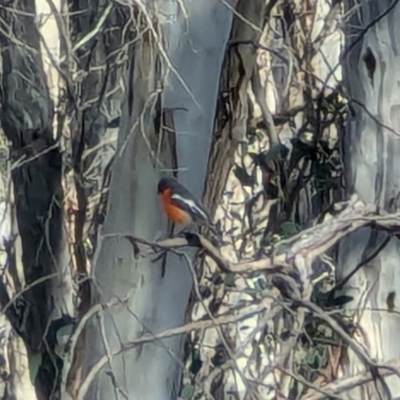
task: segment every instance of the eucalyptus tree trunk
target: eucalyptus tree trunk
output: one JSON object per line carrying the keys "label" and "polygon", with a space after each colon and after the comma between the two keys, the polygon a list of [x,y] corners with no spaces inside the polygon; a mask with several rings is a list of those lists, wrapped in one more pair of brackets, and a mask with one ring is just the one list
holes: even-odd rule
{"label": "eucalyptus tree trunk", "polygon": [[[347,33],[347,48],[349,53],[345,60],[345,70],[346,86],[352,103],[353,115],[346,129],[345,142],[345,167],[349,193],[356,193],[364,202],[374,203],[382,210],[393,212],[399,208],[400,168],[399,162],[400,142],[400,121],[398,117],[400,106],[400,93],[398,89],[399,75],[398,71],[400,30],[397,22],[400,17],[400,6],[396,2],[382,1],[357,2],[358,12],[352,12]],[[348,305],[348,313],[352,316],[357,327],[353,337],[365,347],[365,352],[381,366],[400,358],[400,343],[398,335],[400,321],[397,313],[392,312],[399,306],[397,294],[400,288],[400,272],[398,266],[400,243],[397,237],[371,228],[365,228],[354,233],[341,244],[338,263],[338,275],[339,279],[347,275],[362,261],[370,259],[352,278],[345,287],[346,294],[353,296],[355,300]],[[385,399],[388,395],[379,382],[377,386],[373,383],[354,388],[349,394],[351,399],[362,399],[376,398],[377,388]],[[358,356],[350,351],[342,357],[343,376],[350,376],[369,368],[361,362]],[[385,379],[391,393],[389,398],[398,398],[400,394],[400,382],[398,376],[391,376]],[[346,2],[349,12],[356,3]]]}
{"label": "eucalyptus tree trunk", "polygon": [[[176,398],[179,386],[183,343],[181,335],[125,350],[130,341],[146,332],[156,333],[183,324],[193,280],[190,265],[175,256],[168,256],[167,265],[153,259],[137,260],[132,242],[126,235],[153,242],[172,233],[163,215],[156,193],[157,182],[162,174],[178,173],[180,180],[200,198],[205,182],[217,97],[219,75],[235,2],[151,2],[147,4],[83,0],[43,2],[20,1],[15,8],[0,7],[5,28],[0,31],[2,65],[1,122],[5,137],[9,142],[13,164],[2,166],[2,177],[8,183],[11,169],[13,189],[10,196],[5,183],[2,193],[6,199],[8,226],[2,225],[2,233],[10,242],[2,267],[12,279],[3,283],[1,302],[12,325],[4,321],[13,356],[3,357],[16,368],[5,391],[17,399],[80,398],[118,398],[163,399]],[[20,291],[19,299],[7,304]],[[28,348],[25,357],[20,346]]]}
{"label": "eucalyptus tree trunk", "polygon": [[[115,296],[128,300],[106,310],[104,318],[88,331],[86,369],[89,378],[100,357],[107,357],[136,337],[147,332],[155,333],[184,323],[193,280],[192,273],[186,262],[173,255],[168,257],[165,276],[161,275],[162,263],[150,259],[137,261],[133,257],[132,243],[122,236],[127,234],[150,241],[168,235],[169,231],[162,215],[156,193],[156,184],[161,172],[187,170],[178,177],[190,190],[200,197],[204,184],[211,139],[218,80],[222,58],[231,18],[230,2],[225,5],[211,1],[193,2],[181,2],[155,3],[156,25],[139,38],[132,56],[126,99],[122,113],[118,149],[111,180],[107,214],[98,244],[99,252],[95,267],[95,278],[100,290],[102,303],[107,303]],[[180,363],[183,347],[182,336],[177,336],[143,345],[113,357],[108,366],[93,377],[87,398],[109,399],[118,398],[119,389],[129,398],[139,398],[143,400],[176,399],[180,385]]]}
{"label": "eucalyptus tree trunk", "polygon": [[4,273],[1,288],[1,300],[5,313],[12,325],[12,329],[6,327],[3,343],[10,345],[5,363],[11,368],[8,372],[11,378],[6,391],[11,397],[28,399],[47,398],[53,389],[53,380],[57,366],[55,331],[59,325],[69,328],[74,316],[74,286],[72,278],[71,259],[68,249],[68,238],[65,228],[63,169],[61,137],[68,132],[68,127],[64,132],[59,120],[62,107],[57,77],[48,61],[54,49],[49,47],[44,36],[50,41],[59,39],[45,32],[49,25],[54,25],[54,18],[36,19],[36,6],[34,1],[22,1],[12,7],[2,7],[0,11],[3,28],[0,33],[1,51],[1,121],[2,133],[8,139],[9,151],[9,160],[2,172],[9,183],[2,194],[3,200],[9,204],[8,213],[2,220],[2,229],[9,223],[11,228],[7,239],[3,237],[3,243],[8,259],[2,267]]}

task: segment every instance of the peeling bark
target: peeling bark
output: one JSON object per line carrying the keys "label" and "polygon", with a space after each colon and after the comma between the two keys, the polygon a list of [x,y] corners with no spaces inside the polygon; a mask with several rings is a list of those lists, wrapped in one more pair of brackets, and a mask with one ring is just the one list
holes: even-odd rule
{"label": "peeling bark", "polygon": [[[16,284],[17,288],[27,289],[19,298],[18,319],[12,319],[14,329],[21,335],[27,347],[29,366],[36,371],[32,376],[33,380],[37,379],[37,393],[41,396],[48,397],[52,389],[51,381],[57,374],[52,361],[54,346],[48,334],[52,329],[55,320],[74,315],[72,281],[69,265],[70,260],[64,234],[63,219],[62,159],[56,132],[53,131],[54,105],[50,97],[40,51],[41,41],[35,18],[35,3],[31,1],[22,1],[15,5],[20,12],[16,13],[6,8],[1,9],[2,23],[7,27],[9,34],[3,29],[0,34],[2,66],[1,108],[1,123],[5,134],[11,143],[12,178],[14,191],[16,217],[22,244],[22,252],[17,251],[9,261],[18,264],[22,259],[24,280]],[[37,358],[44,359],[39,369],[31,365],[37,363]],[[13,276],[13,280],[18,280],[19,276]],[[17,306],[12,304],[12,309],[16,310]],[[14,296],[15,292],[8,295]]]}
{"label": "peeling bark", "polygon": [[[287,2],[275,3],[239,2],[236,10],[243,18],[235,18],[223,71],[209,169],[210,179],[207,184],[206,199],[216,209],[216,219],[225,233],[221,253],[229,262],[238,263],[259,257],[263,260],[277,236],[287,237],[313,224],[313,219],[340,198],[340,167],[328,168],[326,158],[340,165],[340,153],[337,126],[343,119],[333,105],[333,111],[327,112],[320,103],[330,95],[334,98],[328,102],[335,104],[335,90],[326,88],[318,98],[321,83],[329,74],[339,55],[340,34],[324,35],[324,19],[331,9],[317,2]],[[316,379],[311,370],[316,367],[324,371],[329,362],[327,346],[315,351],[322,354],[308,370],[308,356],[313,358],[314,350],[301,347],[303,331],[310,321],[303,309],[290,316],[284,310],[278,318],[273,298],[297,296],[303,301],[310,301],[313,285],[310,277],[311,271],[317,274],[328,266],[318,258],[315,263],[300,257],[295,263],[301,275],[301,284],[284,289],[287,275],[271,272],[243,276],[222,273],[213,261],[207,259],[200,269],[201,275],[198,287],[201,297],[194,302],[191,315],[194,321],[233,315],[243,307],[250,306],[264,293],[270,301],[265,313],[228,326],[193,332],[187,346],[186,366],[182,399],[191,396],[197,399],[222,398],[233,394],[240,398],[273,398],[280,395],[287,398],[300,398],[308,388],[300,383],[296,376],[289,376],[282,370],[290,370],[312,382]],[[324,37],[313,50],[313,41],[319,34]],[[303,142],[305,134],[312,139]]]}
{"label": "peeling bark", "polygon": [[219,95],[216,113],[212,149],[208,168],[209,174],[207,184],[205,202],[214,210],[220,202],[226,183],[228,175],[234,163],[234,154],[240,141],[244,139],[246,133],[248,112],[247,107],[247,90],[256,65],[256,47],[262,32],[266,7],[266,1],[257,1],[249,2],[239,0],[235,11],[244,18],[235,17],[226,51],[220,82]]}
{"label": "peeling bark", "polygon": [[[352,28],[348,30],[347,45],[350,51],[345,61],[346,82],[353,108],[353,114],[346,130],[345,141],[345,156],[348,188],[350,193],[356,193],[365,201],[374,203],[383,210],[393,211],[399,207],[399,160],[400,142],[399,138],[400,126],[397,114],[399,103],[397,83],[400,78],[397,67],[399,56],[398,44],[399,30],[397,22],[400,15],[400,7],[389,1],[372,1],[362,4],[356,13],[352,13],[349,23]],[[349,295],[353,296],[354,300],[348,307],[347,312],[353,316],[358,327],[354,335],[358,342],[363,343],[368,354],[382,364],[400,355],[400,343],[398,339],[398,319],[390,311],[390,297],[399,291],[400,283],[400,273],[398,267],[398,261],[400,246],[398,238],[392,236],[389,243],[378,256],[366,265],[349,281],[344,290]],[[387,234],[366,228],[351,235],[340,247],[338,270],[338,277],[342,278],[352,271],[356,264],[385,240]],[[376,388],[386,398],[382,385],[378,382],[353,389],[349,394],[351,399],[372,398],[376,397]],[[342,356],[343,375],[348,376],[366,369],[355,354],[348,352]],[[385,379],[391,391],[391,398],[400,397],[400,387],[398,377],[390,377]],[[349,11],[354,4],[350,1],[347,6]]]}

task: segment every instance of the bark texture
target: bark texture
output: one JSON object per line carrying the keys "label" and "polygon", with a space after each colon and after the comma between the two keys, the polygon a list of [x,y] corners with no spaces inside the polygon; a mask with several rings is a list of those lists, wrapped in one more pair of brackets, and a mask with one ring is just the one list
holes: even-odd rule
{"label": "bark texture", "polygon": [[[398,86],[400,79],[398,70],[400,30],[397,22],[400,15],[400,6],[391,1],[370,1],[362,4],[349,22],[352,28],[347,33],[347,45],[352,47],[345,63],[346,82],[353,108],[353,114],[346,130],[344,145],[348,188],[351,193],[355,192],[366,202],[377,204],[382,210],[393,211],[399,207],[400,175],[399,155],[400,147],[400,121],[398,115],[400,101]],[[346,286],[345,291],[355,299],[347,308],[358,327],[354,334],[355,338],[364,345],[367,353],[381,365],[400,356],[400,343],[398,339],[399,316],[390,312],[397,300],[396,294],[400,287],[400,273],[398,267],[400,244],[396,237],[392,237],[383,250],[357,273]],[[338,274],[339,278],[346,276],[361,261],[365,259],[383,243],[388,234],[365,228],[354,233],[342,243],[339,255]],[[352,375],[366,368],[354,353],[343,354],[342,364],[344,376]],[[385,399],[388,392],[383,392],[382,384],[364,386],[351,391],[351,399],[373,398],[377,389]],[[386,380],[391,392],[391,398],[398,398],[400,394],[400,385],[397,377],[391,377]],[[348,2],[349,10],[353,6],[353,2]]]}
{"label": "bark texture", "polygon": [[[340,154],[337,124],[342,120],[335,108],[336,98],[335,87],[323,88],[322,82],[329,76],[331,68],[338,61],[341,35],[332,29],[327,33],[324,21],[332,8],[319,2],[254,2],[239,1],[236,9],[240,17],[235,15],[220,82],[220,91],[212,150],[210,160],[206,197],[211,205],[217,209],[216,216],[224,233],[222,255],[231,262],[245,262],[258,257],[263,258],[276,237],[283,239],[312,224],[314,219],[332,203],[340,199]],[[187,345],[187,361],[181,398],[207,399],[234,396],[238,398],[274,398],[281,395],[290,399],[300,398],[308,388],[299,382],[298,375],[312,382],[317,379],[313,369],[326,370],[329,363],[329,351],[325,345],[315,351],[302,346],[303,334],[309,324],[307,314],[300,310],[290,316],[275,306],[273,299],[278,298],[285,278],[271,273],[255,272],[250,275],[222,274],[214,262],[207,259],[199,270],[201,274],[191,317],[201,325],[202,319],[234,318],[247,311],[249,315],[232,323],[192,333]],[[328,266],[319,258],[313,265],[307,262],[296,265],[302,272],[301,284],[293,289],[302,300],[309,302],[313,285],[310,278],[312,272],[318,275]],[[322,101],[333,96],[333,111],[323,110]],[[215,171],[222,172],[226,186],[212,176]],[[340,75],[340,70],[327,81],[332,85]],[[261,312],[255,312],[261,298],[265,309]],[[288,376],[283,370],[295,371],[296,376]],[[319,35],[324,38],[314,48],[314,43]],[[328,168],[327,159],[333,163]]]}
{"label": "bark texture", "polygon": [[[158,2],[125,4],[102,1],[74,0],[65,3],[20,1],[15,8],[2,7],[0,32],[2,64],[1,121],[3,130],[11,145],[14,192],[12,196],[3,188],[9,205],[15,197],[15,209],[10,212],[8,236],[13,233],[13,211],[18,219],[17,239],[3,246],[8,253],[2,266],[13,279],[12,294],[6,281],[0,294],[3,307],[21,288],[26,291],[7,307],[7,316],[27,347],[32,381],[40,398],[50,398],[60,392],[62,398],[115,398],[120,392],[131,398],[167,399],[176,397],[179,385],[182,336],[135,348],[132,352],[121,351],[129,341],[144,332],[157,332],[183,323],[193,279],[188,264],[177,257],[168,256],[165,278],[160,272],[165,260],[140,262],[135,259],[132,243],[124,237],[129,234],[151,241],[172,233],[164,219],[156,192],[156,184],[161,175],[186,170],[180,179],[199,197],[203,191],[210,148],[221,63],[231,21],[234,2]],[[60,329],[74,324],[76,316],[81,322],[65,347],[59,341]],[[101,303],[105,309],[98,319],[87,323],[91,316],[100,314],[94,303]],[[4,166],[3,176],[7,177],[8,166]]]}
{"label": "bark texture", "polygon": [[17,13],[6,7],[1,9],[2,23],[7,29],[0,32],[2,70],[1,101],[1,124],[5,135],[11,143],[11,171],[13,195],[8,197],[14,199],[18,229],[13,232],[19,232],[22,247],[14,246],[15,242],[9,243],[9,249],[16,249],[9,257],[8,271],[13,280],[14,290],[2,289],[2,301],[3,305],[24,288],[24,292],[7,310],[7,314],[12,322],[15,330],[21,335],[28,350],[29,366],[32,380],[36,383],[37,392],[40,397],[47,398],[53,389],[48,383],[55,379],[58,360],[54,358],[54,349],[55,343],[52,336],[54,326],[62,320],[71,321],[74,314],[73,299],[74,294],[71,275],[70,262],[63,226],[63,214],[62,160],[59,142],[59,132],[53,131],[54,104],[50,96],[47,78],[44,72],[40,49],[41,39],[35,20],[35,3],[31,1],[21,1],[16,5]]}
{"label": "bark texture", "polygon": [[[126,302],[106,311],[103,319],[88,332],[90,350],[86,359],[87,373],[93,371],[99,356],[104,358],[117,351],[132,339],[146,332],[159,332],[168,328],[181,325],[185,320],[188,301],[193,281],[193,277],[187,262],[172,255],[168,257],[165,276],[161,274],[162,262],[134,260],[132,243],[120,234],[128,234],[151,241],[170,232],[162,214],[156,194],[156,183],[161,174],[182,169],[187,171],[178,178],[199,197],[202,193],[206,171],[206,162],[210,147],[218,78],[224,45],[229,27],[230,11],[220,4],[211,1],[197,2],[184,2],[180,5],[173,3],[155,3],[158,14],[152,9],[138,11],[149,29],[139,37],[134,49],[128,74],[126,101],[122,112],[118,149],[112,175],[107,213],[99,243],[100,249],[95,268],[95,279],[99,286],[101,302],[106,303],[116,295],[121,299],[128,297]],[[94,378],[87,398],[117,398],[119,389],[129,398],[154,399],[176,399],[180,385],[180,361],[182,357],[182,336],[176,336],[140,346],[117,356]],[[160,129],[160,122],[169,125],[169,129]],[[156,16],[167,15],[166,21]],[[177,22],[172,26],[168,20]]]}
{"label": "bark texture", "polygon": [[[339,55],[341,35],[336,24],[342,2],[265,0],[119,2],[79,0],[45,2],[22,0],[10,7],[0,6],[1,81],[1,164],[0,213],[9,217],[1,226],[0,260],[1,268],[0,301],[6,316],[0,323],[1,394],[17,399],[132,399],[149,400],[231,398],[321,398],[321,394],[308,388],[310,383],[327,388],[332,395],[353,387],[344,380],[337,382],[339,360],[345,377],[371,370],[373,357],[383,364],[399,356],[400,348],[396,339],[397,315],[394,311],[399,280],[395,265],[399,254],[398,240],[370,227],[391,228],[397,221],[382,221],[370,210],[360,211],[360,204],[352,200],[339,216],[315,220],[342,196],[340,136],[336,125],[343,125],[342,99],[336,86],[341,70],[335,66]],[[351,18],[348,40],[346,79],[353,114],[345,135],[344,144],[349,191],[389,212],[399,208],[397,155],[399,131],[397,80],[399,6],[387,0],[364,2]],[[173,252],[144,258],[136,245],[155,241],[173,232],[164,218],[155,190],[159,177],[174,174],[207,205],[224,235],[220,256],[231,262],[241,262],[242,274],[222,273],[208,257],[204,263],[190,250],[180,257]],[[384,250],[355,275],[344,290],[355,298],[347,308],[356,328],[345,350],[337,350],[348,333],[320,307],[315,292],[334,273],[334,253],[328,250],[341,236],[354,231],[339,248],[338,279],[389,238]],[[377,383],[351,390],[351,398],[373,398],[377,389],[383,399],[400,397],[400,387],[395,377],[386,379],[392,394],[378,377]],[[183,324],[192,316],[192,328],[206,323],[207,329],[193,329],[186,342]],[[154,339],[151,335],[176,327],[180,333]],[[253,259],[257,268],[249,275],[246,265]],[[145,334],[147,339],[138,345],[135,340]]]}

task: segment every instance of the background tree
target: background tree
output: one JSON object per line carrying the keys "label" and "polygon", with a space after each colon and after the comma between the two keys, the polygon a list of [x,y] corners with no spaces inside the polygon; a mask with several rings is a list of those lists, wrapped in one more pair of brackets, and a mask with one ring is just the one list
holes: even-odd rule
{"label": "background tree", "polygon": [[[400,128],[396,112],[400,99],[398,90],[394,82],[398,79],[395,65],[398,54],[397,45],[398,29],[394,22],[400,14],[400,9],[397,1],[370,2],[362,4],[357,13],[350,12],[357,5],[350,1],[345,4],[351,16],[348,22],[348,54],[345,60],[346,83],[352,107],[352,114],[346,130],[344,146],[346,180],[348,192],[357,193],[363,201],[376,204],[380,209],[390,213],[398,210],[398,152],[400,144],[398,132]],[[399,360],[400,349],[397,337],[399,318],[395,311],[398,303],[396,296],[400,283],[400,277],[397,265],[399,250],[398,237],[391,232],[382,232],[373,228],[364,228],[355,232],[341,243],[338,255],[338,278],[342,278],[348,274],[361,262],[365,265],[351,278],[344,288],[345,293],[354,297],[354,301],[346,306],[346,312],[351,315],[356,326],[354,337],[363,345],[370,357],[380,364]],[[390,390],[390,398],[398,398],[400,394],[400,386],[398,376],[392,376],[385,380],[387,388],[378,379],[378,384],[360,386],[351,391],[348,396],[353,399],[373,397],[376,390],[383,399]],[[353,375],[365,368],[358,355],[351,352],[344,352],[341,358],[344,376]]]}
{"label": "background tree", "polygon": [[[327,398],[372,380],[376,385],[351,391],[353,398],[373,398],[376,389],[382,398],[398,397],[396,383],[382,378],[394,371],[379,367],[387,362],[396,368],[396,348],[382,338],[382,332],[395,331],[396,277],[390,274],[396,247],[392,232],[398,224],[394,167],[396,141],[394,85],[387,84],[396,72],[387,73],[396,55],[395,39],[383,46],[382,32],[393,34],[398,2],[369,2],[356,9],[351,2],[234,0],[136,2],[23,0],[0,6],[2,165],[2,281],[0,299],[3,306],[3,387],[5,396],[21,399],[116,399],[301,398]],[[196,196],[203,196],[224,236],[221,248],[215,248],[204,236],[165,240],[172,232],[161,212],[156,193],[157,180],[164,173],[174,173]],[[337,24],[338,18],[356,30],[345,29],[347,48],[339,59],[342,36]],[[385,260],[377,289],[365,290],[377,274],[376,266]],[[348,282],[340,282],[356,265],[365,267]],[[341,61],[345,61],[347,90],[340,87]],[[379,210],[353,199],[339,204],[354,192]],[[344,141],[346,181],[342,181],[342,136]],[[343,132],[348,102],[352,121]],[[346,304],[346,317],[331,307]],[[387,109],[382,105],[389,91],[391,101]],[[382,208],[394,214],[378,215]],[[206,250],[196,256],[196,246]],[[337,261],[338,285],[334,286]],[[376,157],[371,165],[366,156]],[[351,289],[359,278],[358,290]],[[373,175],[376,184],[367,185]],[[344,245],[336,246],[347,235]]]}
{"label": "background tree", "polygon": [[[338,129],[343,121],[343,102],[336,88],[341,70],[336,65],[340,53],[341,33],[337,29],[335,19],[340,10],[339,5],[330,6],[321,2],[299,2],[272,2],[264,10],[270,16],[260,27],[262,34],[258,42],[243,40],[242,47],[251,45],[257,50],[253,57],[258,63],[244,97],[248,101],[241,105],[241,112],[248,110],[247,123],[242,128],[242,141],[237,149],[235,163],[220,210],[226,233],[226,245],[222,252],[225,257],[235,262],[267,257],[277,233],[282,240],[292,236],[299,231],[315,224],[317,217],[342,198],[340,138]],[[241,315],[241,321],[193,334],[190,342],[182,397],[207,398],[228,398],[235,391],[250,398],[273,398],[277,395],[286,398],[300,398],[309,387],[303,383],[314,382],[318,376],[318,385],[322,384],[318,371],[329,369],[329,347],[323,344],[310,349],[309,341],[305,343],[317,320],[304,312],[290,313],[290,301],[285,312],[281,304],[297,295],[302,301],[310,301],[314,282],[310,280],[311,270],[316,283],[324,273],[332,278],[333,260],[325,255],[303,266],[292,260],[287,262],[304,273],[294,288],[288,284],[288,274],[259,272],[246,276],[234,275],[221,281],[218,268],[211,262],[204,270],[198,286],[207,296],[193,306],[193,319],[200,320],[210,316],[204,305],[216,315],[225,316],[234,310]],[[284,259],[291,248],[290,243],[276,251]],[[315,232],[315,252],[322,246]],[[278,257],[271,262],[279,267]],[[328,382],[334,371],[325,377]],[[260,313],[260,300],[264,305]],[[334,66],[337,72],[330,73]],[[326,284],[325,278],[319,284]]]}

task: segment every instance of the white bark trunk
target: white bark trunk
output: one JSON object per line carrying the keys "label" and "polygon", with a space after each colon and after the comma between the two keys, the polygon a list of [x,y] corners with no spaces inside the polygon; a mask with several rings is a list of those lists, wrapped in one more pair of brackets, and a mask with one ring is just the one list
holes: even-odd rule
{"label": "white bark trunk", "polygon": [[[400,5],[396,7],[376,23],[378,16],[385,12],[393,2],[385,1],[362,2],[350,22],[356,34],[349,32],[348,45],[357,38],[361,29],[372,24],[352,50],[345,63],[347,86],[351,99],[357,101],[352,103],[355,113],[347,127],[345,146],[346,166],[350,190],[357,193],[364,201],[377,204],[382,210],[393,210],[399,207],[398,195],[400,191],[400,163],[398,155],[400,151],[400,121],[398,114],[400,107],[400,93],[398,89],[400,78],[398,66],[400,59],[399,46],[400,29],[398,23],[400,16]],[[398,266],[398,261],[400,254],[400,242],[394,236],[387,246],[377,257],[362,268],[350,281],[345,289],[347,294],[354,296],[354,300],[348,307],[348,313],[355,313],[355,322],[358,326],[354,336],[356,340],[364,344],[367,353],[381,365],[400,356],[400,342],[398,338],[399,316],[389,310],[391,293],[398,293],[400,286],[400,272]],[[365,227],[344,240],[340,248],[338,278],[343,277],[380,245],[387,235]],[[353,375],[366,369],[355,354],[349,350],[347,359],[342,363],[344,376]],[[373,398],[374,384],[360,388],[356,388],[349,393],[351,399]],[[400,385],[398,377],[391,377],[385,379],[391,390],[391,399],[400,396]],[[398,309],[398,299],[396,295],[394,305]],[[348,4],[349,10],[354,5]]]}
{"label": "white bark trunk", "polygon": [[[192,285],[192,276],[185,262],[174,256],[169,257],[165,277],[161,279],[161,265],[150,260],[134,260],[132,246],[127,239],[109,236],[126,233],[152,241],[159,236],[167,236],[167,228],[156,193],[156,185],[161,173],[155,166],[155,161],[149,151],[148,140],[157,140],[157,132],[152,131],[154,113],[140,128],[130,128],[138,119],[155,90],[157,82],[154,60],[158,53],[156,44],[147,35],[141,42],[136,52],[133,87],[135,100],[132,111],[125,108],[122,119],[120,149],[127,135],[127,146],[115,163],[109,201],[109,207],[104,227],[102,245],[95,271],[95,276],[100,288],[102,302],[107,302],[114,296],[121,298],[129,295],[128,305],[114,308],[105,312],[104,322],[107,346],[101,333],[101,321],[90,329],[87,338],[89,349],[86,368],[89,373],[94,362],[105,353],[105,345],[113,352],[145,331],[158,332],[183,323]],[[210,0],[199,2],[182,1],[188,13],[188,20],[184,15],[164,8],[175,4],[157,4],[166,13],[179,21],[168,27],[165,21],[163,29],[169,60],[163,59],[164,71],[169,70],[169,77],[164,94],[164,104],[165,108],[186,107],[187,111],[173,111],[176,131],[178,167],[188,170],[182,177],[182,182],[197,195],[201,196],[206,173],[207,160],[211,138],[220,67],[230,26],[231,12],[222,4]],[[114,383],[108,374],[109,368],[114,373],[118,386],[130,399],[153,400],[175,399],[178,393],[180,376],[180,361],[182,357],[182,337],[175,337],[148,344],[113,358],[111,364],[102,370],[96,377],[87,398],[106,399],[119,398]],[[175,67],[171,72],[169,62]]]}

